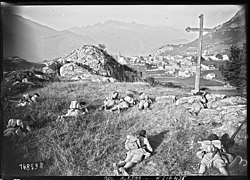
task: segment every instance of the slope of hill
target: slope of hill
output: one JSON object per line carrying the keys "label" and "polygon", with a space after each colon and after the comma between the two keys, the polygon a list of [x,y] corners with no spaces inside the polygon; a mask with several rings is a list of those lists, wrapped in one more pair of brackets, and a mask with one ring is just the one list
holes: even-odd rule
{"label": "slope of hill", "polygon": [[147,55],[152,52],[160,46],[167,43],[175,43],[177,44],[187,42],[186,39],[190,40],[194,38],[195,36],[191,34],[188,34],[181,30],[169,27],[153,27],[145,25],[135,23],[135,22],[130,23],[126,23],[117,21],[110,20],[104,23],[99,23],[92,26],[81,27],[77,27],[69,29],[71,31],[81,35],[87,35],[93,38],[98,42],[106,44],[108,51],[112,54],[118,54],[119,51],[123,55]]}
{"label": "slope of hill", "polygon": [[2,63],[3,67],[3,72],[10,71],[23,70],[33,68],[37,69],[37,68],[39,69],[44,67],[46,65],[42,64],[29,62],[19,57],[9,57],[5,58],[4,56]]}
{"label": "slope of hill", "polygon": [[3,57],[14,56],[18,56],[31,62],[41,62],[46,59],[52,59],[68,52],[69,52],[83,44],[91,44],[96,42],[88,36],[84,36],[78,35],[68,31],[57,31],[53,29],[24,18],[20,16],[10,13],[4,9],[3,8],[2,15],[3,39]]}
{"label": "slope of hill", "polygon": [[[218,53],[229,54],[230,46],[234,44],[236,45],[240,45],[245,42],[246,42],[246,19],[245,9],[243,8],[237,12],[234,17],[233,16],[230,20],[223,24],[218,26],[213,29],[215,31],[203,35],[203,51],[207,50],[210,54],[216,54]],[[162,47],[157,50],[156,54],[163,55],[175,55],[179,54],[183,55],[188,54],[193,54],[197,53],[198,42],[198,38],[190,43],[178,45],[174,45],[168,44]],[[198,37],[198,33],[196,33],[197,35]]]}
{"label": "slope of hill", "polygon": [[[150,110],[138,110],[138,106],[131,107],[127,110],[120,113],[116,112],[100,111],[96,110],[102,105],[104,99],[114,91],[118,91],[123,98],[127,93],[132,93],[137,97],[140,92],[146,92],[151,97],[170,95],[185,96],[189,90],[172,88],[152,87],[144,83],[98,83],[72,82],[70,83],[55,83],[43,88],[30,92],[30,94],[39,93],[40,97],[39,101],[32,106],[25,108],[16,108],[14,104],[10,104],[4,110],[3,126],[6,127],[7,123],[10,118],[16,118],[28,120],[31,125],[32,131],[25,136],[17,137],[4,137],[4,171],[6,176],[10,175],[15,176],[33,176],[31,175],[44,176],[113,176],[112,164],[126,158],[126,151],[124,146],[127,135],[136,132],[141,129],[145,129],[154,152],[150,158],[138,164],[128,172],[134,176],[154,176],[197,175],[200,161],[196,156],[199,145],[197,141],[202,139],[212,132],[220,135],[226,132],[230,135],[234,132],[237,126],[237,122],[241,120],[243,115],[241,113],[240,118],[233,117],[231,110],[236,108],[236,106],[229,106],[222,112],[229,111],[220,119],[214,112],[215,110],[208,109],[197,116],[192,118],[183,106],[175,106],[163,101],[157,101],[153,103]],[[72,117],[67,119],[63,122],[56,122],[57,117],[66,113],[70,105],[70,101],[75,99],[82,101],[86,101],[89,108],[89,113],[76,118]],[[236,138],[237,140],[232,152],[240,155],[245,159],[247,155],[246,146],[247,148],[246,131],[246,126],[243,126]],[[209,120],[217,121],[215,117],[223,123],[228,123],[225,129],[211,125],[193,125],[190,119],[194,119],[198,122],[203,122]],[[37,170],[32,171],[25,171],[20,169],[19,164],[26,162],[34,164],[39,162]],[[209,175],[219,175],[217,170],[213,169],[209,171]]]}

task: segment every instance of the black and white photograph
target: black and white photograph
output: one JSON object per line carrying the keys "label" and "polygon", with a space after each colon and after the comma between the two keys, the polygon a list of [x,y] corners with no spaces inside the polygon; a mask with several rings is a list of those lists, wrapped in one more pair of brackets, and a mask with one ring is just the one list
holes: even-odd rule
{"label": "black and white photograph", "polygon": [[1,85],[1,127],[2,135],[1,146],[1,178],[15,177],[74,176],[100,176],[112,178],[123,177],[158,177],[163,180],[168,176],[183,180],[187,177],[198,176],[206,177],[221,176],[246,177],[248,164],[247,157],[247,53],[246,49],[247,37],[247,4],[147,4],[115,5],[94,4],[90,5],[70,4],[16,4],[1,2],[2,58],[1,63],[2,72]]}

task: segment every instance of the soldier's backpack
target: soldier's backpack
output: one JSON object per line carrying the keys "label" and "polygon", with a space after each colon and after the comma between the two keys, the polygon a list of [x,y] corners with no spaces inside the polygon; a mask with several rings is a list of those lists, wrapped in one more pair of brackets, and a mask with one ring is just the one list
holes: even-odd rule
{"label": "soldier's backpack", "polygon": [[128,135],[127,138],[125,145],[125,148],[128,150],[132,150],[139,149],[140,148],[139,139],[138,137],[132,135]]}
{"label": "soldier's backpack", "polygon": [[77,103],[78,105],[77,101],[71,101],[70,108],[71,109],[77,109]]}
{"label": "soldier's backpack", "polygon": [[219,149],[222,149],[222,145],[220,140],[215,140],[209,141],[211,140],[206,140],[201,142],[202,146],[202,149],[207,152],[211,152],[211,150],[215,147]]}

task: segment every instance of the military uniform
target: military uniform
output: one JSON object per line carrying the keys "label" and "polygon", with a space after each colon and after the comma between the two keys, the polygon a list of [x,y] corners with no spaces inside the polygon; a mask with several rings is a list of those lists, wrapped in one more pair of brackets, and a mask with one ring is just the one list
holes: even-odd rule
{"label": "military uniform", "polygon": [[139,99],[140,100],[139,105],[139,110],[145,109],[150,107],[148,106],[150,106],[152,102],[148,95],[143,92],[143,93],[140,94]]}
{"label": "military uniform", "polygon": [[220,140],[215,140],[209,141],[211,140],[207,140],[202,142],[202,149],[196,153],[197,157],[200,159],[202,159],[201,162],[199,173],[199,174],[203,175],[206,171],[206,170],[211,168],[214,167],[218,169],[223,175],[228,175],[228,174],[225,168],[226,165],[233,160],[233,159],[232,155],[229,154],[224,151]]}

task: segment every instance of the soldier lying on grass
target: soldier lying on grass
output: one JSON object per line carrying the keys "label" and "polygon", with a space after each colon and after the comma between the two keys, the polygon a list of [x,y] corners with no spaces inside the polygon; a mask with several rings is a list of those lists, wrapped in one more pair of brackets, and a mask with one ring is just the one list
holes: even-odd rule
{"label": "soldier lying on grass", "polygon": [[148,159],[152,153],[154,151],[153,150],[148,140],[145,136],[146,135],[146,131],[145,130],[141,130],[138,134],[137,136],[132,136],[128,135],[125,144],[125,148],[128,150],[126,159],[124,161],[120,161],[118,164],[114,163],[113,165],[115,174],[118,175],[121,173],[125,176],[128,176],[127,170],[136,164],[141,162],[144,159]]}
{"label": "soldier lying on grass", "polygon": [[86,102],[82,101],[83,102],[78,102],[75,100],[76,101],[71,101],[70,108],[67,113],[67,114],[60,116],[58,116],[57,121],[59,120],[59,122],[62,118],[67,117],[75,117],[81,115],[82,115],[89,112],[87,107],[86,106]]}
{"label": "soldier lying on grass", "polygon": [[22,97],[17,105],[17,107],[29,105],[32,103],[36,103],[37,101],[37,97],[38,99],[39,95],[40,94],[36,93],[35,94],[31,96],[30,94],[24,94],[23,97]]}
{"label": "soldier lying on grass", "polygon": [[226,169],[226,165],[230,163],[233,159],[232,155],[228,154],[224,149],[219,138],[216,134],[212,134],[208,136],[207,140],[201,142],[202,144],[201,150],[196,153],[196,154],[199,159],[203,159],[201,161],[199,172],[200,175],[204,175],[206,173],[207,169],[209,169],[213,167],[217,168],[220,172],[220,173],[224,175],[228,175],[228,173]]}
{"label": "soldier lying on grass", "polygon": [[11,119],[8,121],[7,128],[4,132],[4,136],[8,136],[12,134],[13,135],[26,135],[26,133],[31,131],[31,129],[28,123],[29,122],[23,121],[20,119]]}
{"label": "soldier lying on grass", "polygon": [[129,103],[124,100],[125,99],[120,99],[120,101],[113,106],[110,110],[110,112],[118,110],[120,112],[129,108]]}
{"label": "soldier lying on grass", "polygon": [[104,110],[102,109],[106,110],[109,110],[115,106],[115,105],[119,103],[119,101],[118,96],[119,98],[119,93],[117,92],[113,92],[111,96],[106,98],[104,101],[104,105],[100,107],[99,111],[100,110]]}
{"label": "soldier lying on grass", "polygon": [[114,111],[118,110],[120,112],[129,108],[130,107],[131,107],[136,104],[136,100],[130,95],[125,96],[124,98],[120,99],[120,101],[115,104],[110,110],[110,111]]}
{"label": "soldier lying on grass", "polygon": [[148,108],[149,110],[151,103],[152,105],[152,101],[146,93],[142,92],[141,91],[139,98],[139,102],[140,100],[139,105],[139,110],[146,109]]}
{"label": "soldier lying on grass", "polygon": [[126,101],[129,105],[130,107],[134,106],[136,104],[136,100],[134,99],[133,95],[129,94],[127,95],[123,98],[125,102]]}

